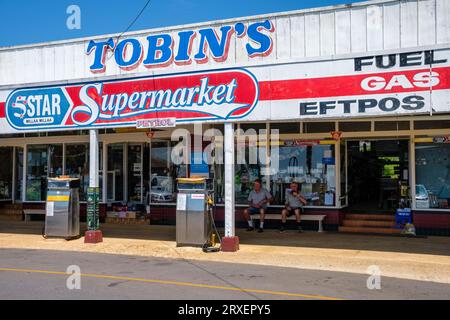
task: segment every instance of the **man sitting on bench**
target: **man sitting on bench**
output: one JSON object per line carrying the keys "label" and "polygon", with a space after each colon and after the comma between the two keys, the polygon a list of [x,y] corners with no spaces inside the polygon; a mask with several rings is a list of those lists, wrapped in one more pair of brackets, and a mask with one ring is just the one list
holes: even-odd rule
{"label": "man sitting on bench", "polygon": [[301,222],[301,215],[303,212],[303,207],[307,202],[303,196],[298,190],[298,184],[294,182],[290,184],[290,191],[286,191],[286,196],[285,207],[282,211],[281,216],[282,224],[281,222],[280,232],[284,232],[287,217],[288,217],[295,213],[296,218],[297,222],[297,228],[299,232],[303,232],[300,224]]}
{"label": "man sitting on bench", "polygon": [[271,194],[265,189],[261,187],[261,182],[259,178],[254,181],[254,190],[251,191],[248,198],[249,208],[244,210],[244,218],[248,221],[248,226],[247,231],[253,231],[254,227],[253,222],[250,215],[256,215],[256,214],[260,216],[260,223],[259,227],[258,232],[263,232],[264,218],[266,209],[268,204],[272,198]]}

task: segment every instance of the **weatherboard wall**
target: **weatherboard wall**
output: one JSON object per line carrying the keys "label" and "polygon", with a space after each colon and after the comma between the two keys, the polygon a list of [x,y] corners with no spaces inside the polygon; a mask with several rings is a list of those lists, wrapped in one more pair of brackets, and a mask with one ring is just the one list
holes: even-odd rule
{"label": "weatherboard wall", "polygon": [[[275,28],[272,37],[274,44],[271,54],[265,57],[249,58],[244,46],[249,42],[247,35],[242,38],[232,37],[227,58],[224,62],[217,62],[211,59],[205,64],[198,65],[194,60],[191,65],[179,66],[173,64],[162,68],[148,69],[142,65],[131,71],[126,71],[119,68],[114,61],[114,57],[107,59],[105,72],[101,74],[92,73],[89,68],[92,62],[92,55],[86,55],[87,45],[91,39],[98,41],[118,36],[112,35],[18,47],[0,48],[0,86],[8,89],[25,85],[38,85],[43,83],[66,82],[122,76],[145,75],[181,72],[192,70],[284,63],[288,62],[330,59],[390,50],[403,51],[419,47],[428,48],[443,48],[450,43],[450,0],[427,0],[389,1],[383,0],[274,14],[234,19],[182,26],[127,33],[122,38],[134,37],[139,39],[145,48],[145,39],[149,34],[170,33],[175,36],[182,29],[197,30],[206,26],[212,26],[218,29],[224,25],[240,22],[246,24],[267,19],[271,20]],[[193,43],[193,52],[198,46],[198,36]]]}

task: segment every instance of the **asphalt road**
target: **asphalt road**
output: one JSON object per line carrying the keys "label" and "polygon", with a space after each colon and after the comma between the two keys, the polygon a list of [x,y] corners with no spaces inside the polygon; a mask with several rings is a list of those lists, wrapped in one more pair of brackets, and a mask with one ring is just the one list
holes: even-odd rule
{"label": "asphalt road", "polygon": [[[450,285],[392,278],[381,277],[381,289],[368,290],[366,283],[368,275],[337,272],[319,271],[256,265],[221,263],[197,261],[92,253],[13,249],[0,249],[0,299],[183,299],[225,299],[229,300],[256,299],[423,299],[450,299]],[[68,289],[67,282],[69,275],[65,273],[70,264],[79,266],[81,274],[81,289]],[[77,282],[69,281],[72,286]]]}

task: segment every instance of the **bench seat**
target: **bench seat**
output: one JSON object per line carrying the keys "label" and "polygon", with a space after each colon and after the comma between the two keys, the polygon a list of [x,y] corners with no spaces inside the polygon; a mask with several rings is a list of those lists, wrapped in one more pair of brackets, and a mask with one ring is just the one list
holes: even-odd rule
{"label": "bench seat", "polygon": [[[318,223],[318,232],[323,232],[323,221],[326,217],[326,215],[305,214],[301,214],[301,220],[304,221],[317,221]],[[268,214],[265,214],[265,220],[281,220],[281,214],[270,213],[266,213]],[[287,217],[287,220],[294,220],[296,219],[295,215],[290,215],[292,216]],[[258,215],[250,215],[251,219],[258,217]]]}
{"label": "bench seat", "polygon": [[43,209],[24,209],[23,211],[25,219],[25,222],[30,221],[30,216],[33,215],[46,215],[46,211]]}

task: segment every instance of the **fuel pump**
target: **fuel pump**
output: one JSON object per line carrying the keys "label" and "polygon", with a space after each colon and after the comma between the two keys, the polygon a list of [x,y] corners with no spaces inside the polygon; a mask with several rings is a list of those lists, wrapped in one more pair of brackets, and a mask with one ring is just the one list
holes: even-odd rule
{"label": "fuel pump", "polygon": [[215,225],[214,220],[213,207],[214,209],[213,193],[211,179],[201,178],[179,178],[177,181],[177,188],[178,192],[177,197],[176,226],[176,238],[177,246],[201,246],[205,252],[219,251],[220,249],[215,246],[220,242],[220,236]]}

